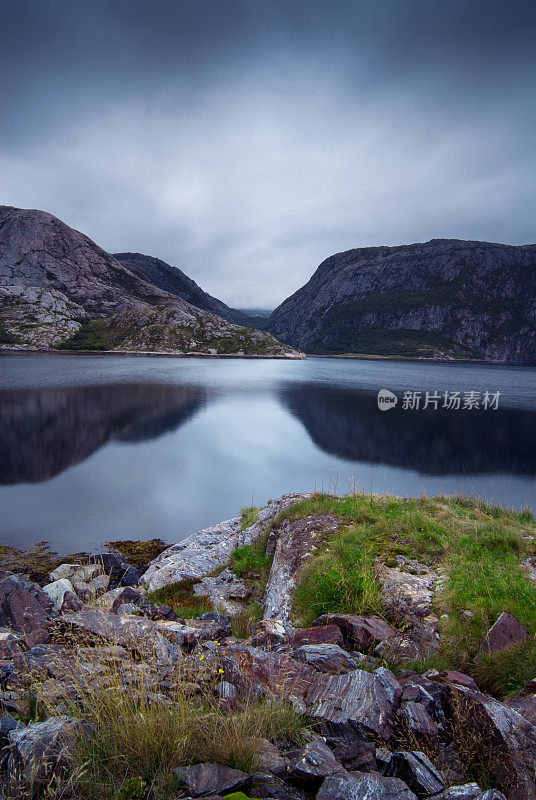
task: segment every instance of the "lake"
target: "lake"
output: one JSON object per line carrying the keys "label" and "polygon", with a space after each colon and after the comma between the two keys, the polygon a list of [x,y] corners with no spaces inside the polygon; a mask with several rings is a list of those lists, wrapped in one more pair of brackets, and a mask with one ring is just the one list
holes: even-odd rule
{"label": "lake", "polygon": [[[359,491],[413,496],[457,492],[519,508],[536,505],[536,370],[527,368],[449,363],[312,358],[303,361],[7,354],[0,357],[0,543],[24,547],[45,539],[60,553],[98,549],[105,540],[161,538],[172,543],[203,527],[239,514],[241,507],[261,504],[286,492],[317,489],[338,492]],[[398,396],[396,407],[379,410],[377,396],[382,388]],[[459,392],[460,408],[456,408],[455,392]],[[453,407],[444,409],[445,395]]]}

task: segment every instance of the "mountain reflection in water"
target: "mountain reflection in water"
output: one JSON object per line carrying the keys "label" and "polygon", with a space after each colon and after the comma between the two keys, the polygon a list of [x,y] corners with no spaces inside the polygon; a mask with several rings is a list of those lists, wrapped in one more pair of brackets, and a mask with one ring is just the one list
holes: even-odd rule
{"label": "mountain reflection in water", "polygon": [[11,390],[0,392],[0,484],[14,484],[22,482],[40,482],[56,476],[71,466],[84,460],[101,447],[111,441],[133,443],[156,438],[179,427],[200,409],[206,399],[207,391],[201,387],[114,383],[107,385]]}
{"label": "mountain reflection in water", "polygon": [[503,473],[531,476],[536,475],[536,412],[532,410],[506,407],[495,410],[402,410],[399,403],[394,409],[383,411],[378,410],[376,394],[331,387],[321,384],[287,384],[279,390],[279,399],[304,426],[315,444],[325,452],[352,461],[378,463],[415,470],[428,475]]}

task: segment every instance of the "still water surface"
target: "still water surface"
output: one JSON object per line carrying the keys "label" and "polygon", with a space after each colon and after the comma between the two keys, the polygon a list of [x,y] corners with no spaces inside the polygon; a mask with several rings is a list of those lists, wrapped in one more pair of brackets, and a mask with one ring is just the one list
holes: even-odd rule
{"label": "still water surface", "polygon": [[[24,547],[46,538],[60,552],[97,549],[105,540],[160,537],[173,543],[200,528],[239,514],[240,507],[262,503],[287,491],[312,490],[387,492],[406,496],[458,492],[517,507],[536,505],[536,370],[513,367],[310,358],[304,361],[239,360],[35,355],[0,355],[0,543]],[[436,409],[403,410],[401,397],[405,391],[435,392],[501,392],[498,410],[450,410]],[[388,388],[400,397],[395,410],[378,411],[376,396],[379,389]]]}

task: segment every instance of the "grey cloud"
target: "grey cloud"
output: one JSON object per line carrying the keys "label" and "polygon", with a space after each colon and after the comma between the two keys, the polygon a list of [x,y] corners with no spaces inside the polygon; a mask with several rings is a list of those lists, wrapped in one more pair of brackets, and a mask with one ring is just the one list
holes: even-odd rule
{"label": "grey cloud", "polygon": [[234,305],[274,306],[308,279],[318,263],[333,252],[362,245],[393,244],[442,236],[520,242],[534,241],[535,159],[533,148],[536,8],[533,3],[492,0],[371,0],[367,2],[336,0],[154,0],[150,3],[139,0],[0,0],[4,21],[1,54],[4,75],[1,178],[3,202],[51,211],[110,250],[140,250],[180,266],[207,290]]}

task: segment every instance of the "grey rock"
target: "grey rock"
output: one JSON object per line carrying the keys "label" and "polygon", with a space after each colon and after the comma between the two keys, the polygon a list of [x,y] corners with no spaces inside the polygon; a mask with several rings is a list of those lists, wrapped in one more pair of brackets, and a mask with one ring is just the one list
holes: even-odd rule
{"label": "grey rock", "polygon": [[169,584],[190,578],[202,578],[218,568],[227,564],[232,553],[236,548],[251,543],[261,536],[270,520],[294,503],[311,495],[295,493],[286,495],[269,503],[267,507],[260,510],[258,520],[243,531],[241,517],[234,518],[197,532],[170,547],[150,563],[140,582],[151,592]]}
{"label": "grey rock", "polygon": [[373,673],[357,670],[340,676],[322,676],[308,692],[306,697],[307,713],[317,721],[322,723],[326,732],[331,735],[354,735],[365,740],[380,737],[386,740],[391,735],[393,715],[400,693],[396,688],[397,684],[396,679],[386,670],[378,670]]}
{"label": "grey rock", "polygon": [[418,797],[425,797],[436,794],[445,788],[445,783],[442,776],[425,754],[418,751],[398,751],[393,753],[386,769],[386,775],[398,777],[405,782]]}
{"label": "grey rock", "polygon": [[297,520],[285,520],[270,530],[267,545],[267,555],[273,555],[273,560],[265,591],[263,617],[276,619],[288,626],[291,621],[292,593],[295,587],[298,573],[313,556],[318,546],[328,534],[337,530],[341,523],[340,519],[328,514],[318,514]]}
{"label": "grey rock", "polygon": [[45,722],[31,724],[24,728],[14,728],[7,734],[10,745],[6,768],[8,786],[14,792],[20,787],[25,787],[35,791],[44,781],[49,780],[53,773],[67,769],[70,763],[71,747],[75,738],[83,729],[82,723],[77,718],[66,716],[49,717]]}
{"label": "grey rock", "polygon": [[507,800],[504,794],[497,790],[491,789],[493,790],[488,790],[482,794],[481,800]]}
{"label": "grey rock", "polygon": [[307,743],[292,760],[289,766],[289,771],[292,776],[307,781],[312,781],[319,780],[331,775],[346,774],[344,769],[335,756],[331,749],[320,738],[316,738],[311,742]]}
{"label": "grey rock", "polygon": [[238,790],[246,786],[250,777],[245,773],[222,765],[206,763],[177,768],[176,773],[180,780],[185,786],[188,792],[195,797],[211,794],[227,793]]}
{"label": "grey rock", "polygon": [[436,795],[433,800],[482,800],[482,791],[476,783],[473,782],[462,785],[452,786]]}
{"label": "grey rock", "polygon": [[400,779],[385,777],[375,774],[359,776],[358,778],[331,776],[326,778],[316,796],[316,800],[417,800],[416,796]]}
{"label": "grey rock", "polygon": [[409,731],[418,736],[434,738],[440,734],[439,727],[435,721],[430,715],[423,704],[409,701],[402,704],[397,713],[397,717],[401,722],[405,730]]}
{"label": "grey rock", "polygon": [[296,649],[293,653],[293,658],[311,665],[319,672],[334,674],[343,674],[358,668],[358,661],[336,644],[313,644],[309,645],[304,645]]}
{"label": "grey rock", "polygon": [[66,592],[70,592],[75,594],[74,589],[70,581],[66,578],[63,578],[43,586],[43,592],[49,597],[53,604],[54,610],[58,611],[61,610]]}

